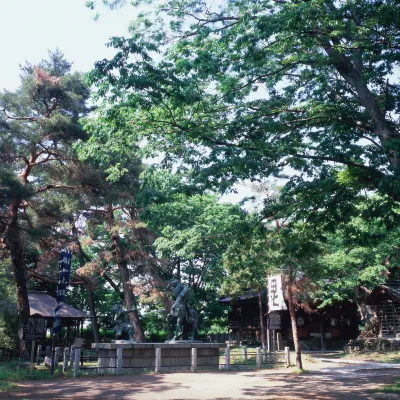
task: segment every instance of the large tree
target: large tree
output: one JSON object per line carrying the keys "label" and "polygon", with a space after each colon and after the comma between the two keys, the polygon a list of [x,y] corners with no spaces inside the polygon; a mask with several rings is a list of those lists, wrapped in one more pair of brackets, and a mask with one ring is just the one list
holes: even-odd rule
{"label": "large tree", "polygon": [[72,148],[72,143],[78,139],[84,137],[84,133],[77,120],[87,112],[86,101],[89,96],[89,91],[80,74],[70,72],[71,64],[65,60],[60,50],[49,54],[49,58],[34,66],[28,63],[21,69],[21,87],[15,92],[4,92],[0,94],[0,145],[2,152],[1,182],[6,182],[7,190],[1,199],[1,208],[0,229],[2,250],[10,254],[17,295],[17,302],[20,321],[20,340],[24,321],[29,315],[29,306],[26,279],[26,266],[31,261],[26,253],[27,245],[32,239],[44,245],[51,234],[58,236],[54,222],[65,220],[63,192],[69,192],[77,188],[74,182],[74,176],[79,169],[76,165],[77,160]]}
{"label": "large tree", "polygon": [[[362,190],[378,191],[396,201],[400,199],[399,189],[398,118],[400,96],[397,70],[400,56],[399,31],[400,12],[397,2],[392,0],[376,1],[357,0],[334,2],[330,0],[292,1],[228,1],[217,5],[188,1],[166,1],[158,7],[157,12],[139,16],[131,28],[132,38],[113,38],[110,43],[118,51],[113,59],[99,61],[91,75],[100,96],[119,101],[119,106],[132,112],[126,117],[132,121],[132,132],[146,135],[148,140],[170,158],[192,164],[195,176],[224,189],[243,178],[256,179],[297,171],[289,180],[289,185],[314,188],[316,183],[324,187],[328,198],[338,195],[346,187],[348,197],[354,197]],[[153,53],[161,48],[164,52],[161,62]],[[114,6],[125,2],[113,1]]]}

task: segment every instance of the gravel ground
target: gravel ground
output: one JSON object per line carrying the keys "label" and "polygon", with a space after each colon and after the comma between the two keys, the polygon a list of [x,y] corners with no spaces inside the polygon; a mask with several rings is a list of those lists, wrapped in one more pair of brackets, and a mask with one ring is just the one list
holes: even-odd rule
{"label": "gravel ground", "polygon": [[68,378],[62,378],[50,381],[26,381],[19,383],[18,387],[5,394],[0,394],[0,399],[42,400],[49,399],[105,399],[154,400],[213,400],[304,399],[314,399],[318,400],[333,399],[347,400],[370,399],[372,392],[384,384],[392,383],[395,378],[400,379],[400,369],[365,369],[361,366],[346,366],[330,363],[320,363],[313,365],[307,365],[308,373],[296,374],[284,368],[258,371],[237,371],[206,373],[180,373],[114,376],[81,377],[77,379]]}

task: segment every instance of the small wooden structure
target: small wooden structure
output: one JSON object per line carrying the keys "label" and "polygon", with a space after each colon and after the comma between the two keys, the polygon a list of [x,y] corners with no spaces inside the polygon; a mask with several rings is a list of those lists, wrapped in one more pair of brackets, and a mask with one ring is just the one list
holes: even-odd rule
{"label": "small wooden structure", "polygon": [[368,296],[365,301],[366,305],[375,310],[379,325],[379,337],[396,337],[400,332],[400,281],[393,281],[382,285],[376,286]]}
{"label": "small wooden structure", "polygon": [[[30,317],[41,317],[47,319],[47,328],[51,328],[54,320],[54,312],[56,305],[56,299],[43,291],[30,291],[28,294],[30,309]],[[79,326],[83,325],[83,321],[92,317],[87,313],[64,303],[60,311],[60,315],[63,327],[67,328],[67,335],[66,340],[67,344],[74,339],[70,337],[70,332],[71,328],[75,328],[77,333],[79,330]]]}

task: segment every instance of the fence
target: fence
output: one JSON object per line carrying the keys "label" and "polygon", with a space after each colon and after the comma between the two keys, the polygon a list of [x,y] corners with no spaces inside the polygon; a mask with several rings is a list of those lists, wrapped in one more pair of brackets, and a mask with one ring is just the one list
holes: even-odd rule
{"label": "fence", "polygon": [[[253,370],[266,368],[270,368],[274,366],[290,366],[290,354],[288,346],[283,352],[269,353],[266,348],[256,347],[258,348],[244,346],[235,348],[229,347],[216,349],[218,356],[218,363],[213,367],[208,364],[204,355],[195,348],[189,349],[192,351],[186,355],[176,355],[172,356],[167,353],[162,358],[162,352],[167,350],[159,348],[155,352],[155,358],[151,362],[152,367],[148,368],[138,367],[123,367],[122,356],[123,348],[117,349],[115,360],[106,370],[102,369],[101,374],[107,373],[118,374],[145,371],[149,372],[153,371],[157,373],[175,371],[190,371],[194,372],[202,370]],[[72,370],[75,377],[82,373],[89,374],[99,374],[98,350],[84,350],[78,347],[71,346],[71,348],[65,347],[62,352],[60,348],[55,348],[55,365],[62,366],[63,372]],[[43,360],[47,365],[51,365],[51,357],[49,345],[45,349],[38,345],[36,361],[38,366]],[[126,357],[125,355],[124,359],[131,358],[137,362],[139,357]],[[176,365],[178,361],[179,367],[170,367]]]}
{"label": "fence", "polygon": [[[80,371],[84,371],[88,373],[97,373],[98,353],[96,350],[85,350],[72,344],[72,347],[66,347],[62,349],[60,347],[56,347],[54,357],[55,367],[61,366],[64,373],[68,370],[73,370],[75,376],[79,375]],[[36,364],[39,365],[43,362],[50,367],[51,363],[51,350],[50,346],[44,346],[40,345],[37,347],[36,360]]]}
{"label": "fence", "polygon": [[254,369],[270,368],[274,366],[280,365],[288,367],[290,366],[290,352],[288,347],[285,347],[285,352],[273,352],[275,353],[268,352],[266,348],[256,347],[258,348],[243,346],[236,348],[231,348],[227,347],[223,353],[221,353],[220,362],[220,369],[231,370]]}

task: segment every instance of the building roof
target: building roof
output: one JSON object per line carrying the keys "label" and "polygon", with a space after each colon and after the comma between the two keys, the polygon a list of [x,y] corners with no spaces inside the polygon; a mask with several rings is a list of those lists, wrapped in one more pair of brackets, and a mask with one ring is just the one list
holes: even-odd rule
{"label": "building roof", "polygon": [[400,303],[400,281],[393,281],[382,285],[376,286],[368,296],[365,301],[366,305],[375,305],[379,303],[379,302],[388,298],[396,303]]}
{"label": "building roof", "polygon": [[[219,299],[219,302],[225,304],[232,302],[237,302],[249,300],[257,300],[258,298],[258,292],[250,291],[246,293],[239,296],[233,297],[227,297]],[[264,287],[261,291],[262,296],[264,296],[266,292],[267,291]]]}
{"label": "building roof", "polygon": [[[45,292],[37,291],[32,291],[28,293],[30,309],[30,316],[41,316],[45,318],[54,318],[54,312],[56,305],[56,299]],[[64,303],[60,311],[60,318],[66,318],[77,319],[92,318],[89,314]]]}

